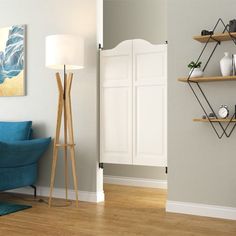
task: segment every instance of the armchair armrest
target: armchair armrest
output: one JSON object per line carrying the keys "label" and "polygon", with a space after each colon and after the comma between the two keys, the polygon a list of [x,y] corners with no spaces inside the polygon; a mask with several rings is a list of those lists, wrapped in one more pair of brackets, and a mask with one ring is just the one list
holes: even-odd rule
{"label": "armchair armrest", "polygon": [[51,138],[44,138],[40,139],[37,139],[20,141],[4,142],[0,142],[0,168],[7,167],[16,167],[28,165],[35,163],[39,160],[39,159],[44,153],[48,147],[51,141]]}

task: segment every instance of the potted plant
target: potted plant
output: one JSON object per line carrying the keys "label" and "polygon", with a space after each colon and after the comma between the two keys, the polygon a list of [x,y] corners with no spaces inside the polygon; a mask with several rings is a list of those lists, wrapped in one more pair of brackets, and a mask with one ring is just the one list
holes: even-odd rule
{"label": "potted plant", "polygon": [[200,61],[196,63],[193,61],[192,61],[188,64],[188,68],[190,68],[190,73],[189,71],[190,77],[201,77],[203,76],[203,72],[200,67],[201,67],[202,62]]}

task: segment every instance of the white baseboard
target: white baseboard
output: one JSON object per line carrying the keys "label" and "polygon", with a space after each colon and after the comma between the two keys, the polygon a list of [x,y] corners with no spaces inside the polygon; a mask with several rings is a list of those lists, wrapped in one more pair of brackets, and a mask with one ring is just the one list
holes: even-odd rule
{"label": "white baseboard", "polygon": [[194,215],[210,217],[219,218],[225,219],[236,220],[236,208],[213,205],[201,204],[197,203],[181,202],[175,201],[171,201],[167,200],[166,210],[167,212],[180,213]]}
{"label": "white baseboard", "polygon": [[144,187],[156,188],[167,189],[167,181],[165,180],[150,179],[138,178],[126,177],[120,176],[116,176],[104,175],[104,183],[114,184],[131,186]]}
{"label": "white baseboard", "polygon": [[[103,202],[104,200],[104,192],[94,192],[82,191],[78,191],[79,200],[82,201],[99,203],[97,202]],[[48,187],[37,186],[37,195],[39,196],[48,197],[49,195],[50,188]],[[26,188],[21,188],[8,191],[11,192],[17,193],[24,194],[30,195],[29,194],[33,195],[33,189],[29,187],[24,187]],[[65,197],[65,189],[59,188],[54,188],[53,193],[53,197],[58,198],[64,199]],[[74,190],[68,189],[68,199],[73,200],[75,200],[75,194]]]}

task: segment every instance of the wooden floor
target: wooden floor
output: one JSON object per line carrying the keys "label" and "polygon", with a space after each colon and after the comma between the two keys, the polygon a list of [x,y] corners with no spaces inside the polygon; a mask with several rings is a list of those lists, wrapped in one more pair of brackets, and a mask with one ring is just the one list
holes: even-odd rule
{"label": "wooden floor", "polygon": [[[29,204],[33,205],[33,208],[12,214],[0,217],[0,235],[9,236],[20,235],[29,236],[47,235],[52,236],[89,235],[104,236],[129,235],[166,236],[206,235],[215,236],[236,236],[236,221],[232,221],[209,218],[184,215],[170,213],[166,213],[164,208],[166,196],[166,191],[156,189],[132,187],[112,185],[105,185],[106,202],[97,204],[81,202],[78,209],[71,206],[67,207],[54,207],[49,209],[46,203],[34,202],[28,197],[20,198],[17,196],[4,193],[0,193],[0,200],[5,200]],[[55,204],[62,204],[60,200],[56,200]]]}

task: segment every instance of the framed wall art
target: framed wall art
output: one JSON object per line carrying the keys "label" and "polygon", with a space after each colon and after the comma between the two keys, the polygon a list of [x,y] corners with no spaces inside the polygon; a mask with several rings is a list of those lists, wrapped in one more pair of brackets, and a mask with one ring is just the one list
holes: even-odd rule
{"label": "framed wall art", "polygon": [[0,28],[0,96],[4,97],[7,96],[25,96],[25,29],[25,25],[13,25],[9,27]]}

